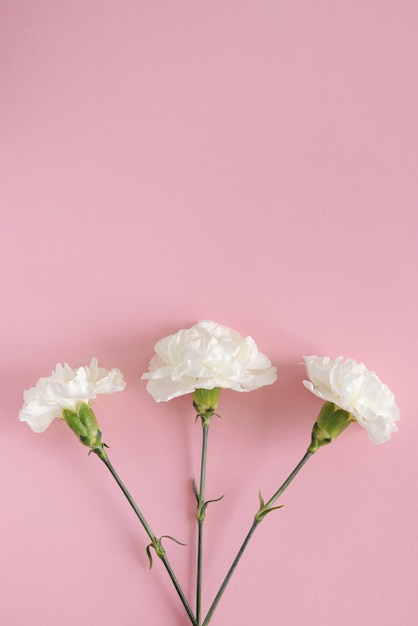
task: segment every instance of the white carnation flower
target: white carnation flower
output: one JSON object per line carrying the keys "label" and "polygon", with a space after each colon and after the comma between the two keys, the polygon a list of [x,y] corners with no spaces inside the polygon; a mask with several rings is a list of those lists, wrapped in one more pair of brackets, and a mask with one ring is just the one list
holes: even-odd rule
{"label": "white carnation flower", "polygon": [[375,373],[368,370],[364,364],[348,359],[344,362],[342,356],[333,361],[328,357],[309,356],[304,358],[308,376],[310,380],[303,381],[306,388],[322,399],[333,403],[350,413],[367,432],[371,441],[376,444],[388,441],[393,433],[398,430],[395,422],[399,420],[399,411],[393,394],[387,386],[383,384]]}
{"label": "white carnation flower", "polygon": [[62,418],[62,409],[69,409],[76,411],[80,403],[88,403],[95,399],[100,394],[108,394],[123,390],[125,386],[122,373],[116,368],[109,371],[98,366],[97,358],[93,358],[89,366],[80,367],[74,370],[67,364],[58,364],[54,372],[48,377],[41,378],[35,386],[24,392],[24,404],[19,414],[19,419],[28,423],[32,430],[39,433],[44,432],[55,418]]}
{"label": "white carnation flower", "polygon": [[276,379],[276,368],[272,366],[268,357],[258,351],[257,345],[251,337],[244,338],[236,331],[211,321],[201,321],[189,329],[185,329],[158,341],[155,347],[155,354],[149,365],[149,372],[144,374],[142,378],[148,380],[147,390],[157,402],[170,400],[175,397],[194,392],[197,389],[229,388],[241,392],[254,390],[265,385],[272,384]]}

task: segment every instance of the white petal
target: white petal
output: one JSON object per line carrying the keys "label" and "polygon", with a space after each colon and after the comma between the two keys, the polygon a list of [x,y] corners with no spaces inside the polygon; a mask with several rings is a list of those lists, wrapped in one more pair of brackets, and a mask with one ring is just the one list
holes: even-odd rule
{"label": "white petal", "polygon": [[375,373],[368,370],[363,363],[358,363],[352,359],[347,359],[344,363],[342,357],[332,360],[328,357],[310,356],[312,357],[304,357],[309,381],[304,381],[305,387],[323,400],[332,402],[352,414],[361,426],[367,430],[370,438],[374,443],[382,443],[389,440],[392,433],[398,431],[395,423],[399,418],[399,410],[395,402],[395,397],[388,387],[382,383]]}
{"label": "white petal", "polygon": [[166,401],[174,397],[192,392],[198,388],[211,389],[215,387],[228,388],[238,391],[248,391],[273,383],[276,379],[276,370],[266,356],[260,353],[252,337],[243,338],[235,331],[212,321],[204,320],[187,329],[183,329],[174,334],[160,340],[155,344],[155,354],[149,363],[149,371],[141,377],[148,380],[147,389],[156,401]]}
{"label": "white petal", "polygon": [[26,421],[35,432],[43,432],[55,418],[61,417],[63,408],[74,410],[83,402],[88,402],[95,399],[98,394],[115,392],[123,390],[125,386],[122,373],[117,369],[108,370],[98,367],[97,359],[93,358],[89,366],[81,367],[75,370],[71,369],[68,364],[58,364],[49,378],[40,378],[36,386],[24,392],[24,404],[19,415],[20,421]]}

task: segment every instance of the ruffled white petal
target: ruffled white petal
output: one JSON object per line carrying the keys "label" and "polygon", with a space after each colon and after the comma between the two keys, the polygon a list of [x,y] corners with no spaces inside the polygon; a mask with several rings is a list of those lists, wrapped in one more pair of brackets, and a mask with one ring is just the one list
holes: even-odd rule
{"label": "ruffled white petal", "polygon": [[352,414],[359,424],[367,430],[370,440],[376,444],[388,441],[393,433],[398,430],[396,423],[400,417],[393,393],[378,377],[374,372],[369,371],[363,363],[358,363],[351,358],[344,361],[342,356],[332,361],[329,357],[308,356],[304,357],[307,373],[309,380],[304,381],[305,387],[323,400],[332,402]]}
{"label": "ruffled white petal", "polygon": [[24,403],[19,415],[19,419],[27,423],[34,432],[44,432],[51,422],[56,418],[62,417],[62,410],[66,408],[74,410],[82,403],[88,403],[95,399],[100,394],[107,394],[122,390],[126,387],[121,372],[116,368],[109,371],[98,366],[97,358],[93,358],[89,366],[80,367],[74,370],[67,364],[58,364],[50,377],[39,379],[37,385],[24,392]]}
{"label": "ruffled white petal", "polygon": [[259,352],[255,342],[251,337],[244,338],[235,331],[214,322],[205,320],[198,323],[189,329],[183,329],[174,334],[159,340],[155,346],[155,354],[149,363],[149,371],[141,377],[148,381],[147,389],[157,402],[166,401],[178,396],[190,393],[197,389],[229,388],[239,392],[250,391],[273,383],[277,378],[276,371],[267,356]]}

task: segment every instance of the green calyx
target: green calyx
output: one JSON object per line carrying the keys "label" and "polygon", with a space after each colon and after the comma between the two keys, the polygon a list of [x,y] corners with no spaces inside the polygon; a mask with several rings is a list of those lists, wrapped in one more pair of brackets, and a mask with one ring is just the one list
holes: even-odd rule
{"label": "green calyx", "polygon": [[89,404],[85,403],[81,403],[77,408],[77,412],[70,409],[62,409],[63,418],[82,444],[90,448],[92,452],[96,453],[99,457],[104,458],[106,455],[103,448],[106,444],[102,444],[101,439],[101,432],[94,413]]}
{"label": "green calyx", "polygon": [[318,448],[330,443],[342,433],[355,419],[350,413],[331,402],[325,402],[319,414],[316,422],[313,427],[311,444],[308,450],[312,453],[316,452]]}
{"label": "green calyx", "polygon": [[193,402],[193,406],[196,411],[198,417],[201,417],[204,425],[209,425],[210,421],[218,406],[221,389],[216,387],[210,390],[202,389],[196,389],[192,394]]}

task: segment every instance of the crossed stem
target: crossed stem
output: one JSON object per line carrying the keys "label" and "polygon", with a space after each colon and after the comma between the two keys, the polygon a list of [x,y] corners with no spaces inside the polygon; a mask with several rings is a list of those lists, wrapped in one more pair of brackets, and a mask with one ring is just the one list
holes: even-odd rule
{"label": "crossed stem", "polygon": [[122,491],[135,513],[151,541],[152,546],[156,553],[163,563],[191,622],[193,626],[199,626],[191,608],[168,560],[160,539],[156,536],[121,479],[115,470],[103,448],[94,451],[104,463],[110,472]]}

